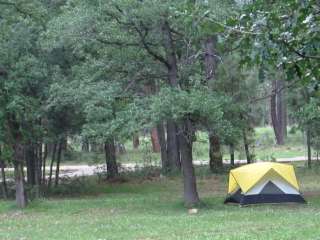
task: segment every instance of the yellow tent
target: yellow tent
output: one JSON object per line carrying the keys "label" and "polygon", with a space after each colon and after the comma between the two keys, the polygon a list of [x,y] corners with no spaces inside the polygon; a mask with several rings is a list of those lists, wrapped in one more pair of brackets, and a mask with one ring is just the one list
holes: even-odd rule
{"label": "yellow tent", "polygon": [[229,176],[228,197],[225,202],[236,202],[242,204],[247,204],[269,202],[305,202],[300,193],[298,183],[293,166],[288,164],[275,163],[269,162],[262,162],[247,165],[231,170]]}

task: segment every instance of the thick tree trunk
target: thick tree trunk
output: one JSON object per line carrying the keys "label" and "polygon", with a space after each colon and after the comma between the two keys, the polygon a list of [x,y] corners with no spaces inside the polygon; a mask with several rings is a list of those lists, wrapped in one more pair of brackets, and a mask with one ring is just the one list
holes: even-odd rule
{"label": "thick tree trunk", "polygon": [[25,189],[24,178],[23,169],[24,149],[23,145],[22,144],[19,139],[15,139],[15,142],[13,146],[14,156],[14,173],[15,179],[16,197],[16,201],[17,207],[21,208],[25,208],[27,204],[27,197]]}
{"label": "thick tree trunk", "polygon": [[49,189],[51,186],[52,181],[53,167],[54,163],[56,159],[57,145],[57,143],[54,143],[53,145],[52,152],[51,161],[49,173],[48,186]]}
{"label": "thick tree trunk", "polygon": [[59,142],[58,147],[57,159],[56,164],[55,181],[55,187],[57,187],[59,183],[59,178],[60,168],[60,164],[62,155],[62,151],[65,149],[64,146],[64,141],[62,138]]}
{"label": "thick tree trunk", "polygon": [[243,139],[245,151],[246,156],[247,160],[247,164],[250,164],[252,162],[249,146],[249,144],[246,131],[247,130],[243,129]]}
{"label": "thick tree trunk", "polygon": [[[185,204],[189,206],[193,205],[199,202],[199,199],[196,186],[196,179],[193,166],[192,159],[192,140],[193,134],[190,122],[189,120],[184,120],[179,127],[179,135],[178,130],[177,123],[172,120],[167,120],[167,153],[168,161],[171,167],[175,166],[175,168],[180,169],[180,153],[181,155],[181,163],[183,171],[184,187],[184,196]],[[168,81],[171,87],[176,88],[179,86],[178,79],[178,70],[176,54],[174,43],[169,23],[165,21],[162,27],[163,27],[164,44],[166,51],[166,60],[168,72]]]}
{"label": "thick tree trunk", "polygon": [[[168,22],[165,21],[162,28],[164,39],[164,44],[166,51],[166,58],[168,65],[167,67],[168,71],[168,82],[171,87],[176,88],[178,87],[178,73],[177,60],[171,30]],[[172,120],[167,120],[167,153],[170,171],[181,170],[180,156],[179,145],[177,133],[177,124]]]}
{"label": "thick tree trunk", "polygon": [[139,138],[139,134],[134,134],[132,141],[133,143],[133,147],[134,149],[138,149],[140,144]]}
{"label": "thick tree trunk", "polygon": [[[208,85],[212,84],[213,82],[216,78],[216,73],[217,63],[216,59],[218,54],[216,51],[217,37],[215,36],[211,36],[206,39],[205,40],[203,44],[204,54],[204,60],[206,79]],[[215,135],[216,134],[209,133],[209,164],[211,171],[216,171],[223,166],[223,159],[221,151],[220,142],[219,136]]]}
{"label": "thick tree trunk", "polygon": [[2,186],[2,190],[3,198],[6,199],[8,198],[8,190],[6,181],[5,166],[4,160],[2,158],[2,153],[1,144],[0,147],[0,162],[1,174]]}
{"label": "thick tree trunk", "polygon": [[115,142],[113,138],[105,142],[105,154],[107,170],[107,178],[110,179],[114,178],[114,177],[118,176],[118,166],[116,160],[116,155]]}
{"label": "thick tree trunk", "polygon": [[230,146],[230,165],[233,166],[235,165],[235,161],[234,163],[235,157],[235,149],[234,144],[230,144],[229,148]]}
{"label": "thick tree trunk", "polygon": [[192,152],[193,138],[193,134],[191,125],[190,120],[186,119],[181,123],[179,125],[179,140],[181,155],[181,160],[182,170],[184,178],[184,200],[186,207],[190,207],[200,202],[197,190],[195,173],[193,165]]}
{"label": "thick tree trunk", "polygon": [[151,131],[151,136],[152,148],[153,152],[157,152],[156,153],[160,152],[161,148],[160,146],[158,132],[157,133],[157,128],[152,128]]}
{"label": "thick tree trunk", "polygon": [[176,171],[181,169],[180,155],[179,146],[179,142],[178,138],[177,131],[178,130],[175,122],[171,120],[168,120],[167,123],[167,155],[169,166],[170,171]]}
{"label": "thick tree trunk", "polygon": [[209,155],[210,161],[209,159],[210,170],[214,172],[222,168],[223,166],[223,158],[220,147],[220,142],[219,137],[213,134],[210,134],[209,137]]}
{"label": "thick tree trunk", "polygon": [[311,132],[309,128],[308,127],[306,132],[307,142],[307,158],[308,156],[307,162],[308,168],[311,168],[312,157],[311,142]]}
{"label": "thick tree trunk", "polygon": [[270,102],[271,119],[276,139],[276,141],[278,145],[282,145],[284,144],[284,140],[286,133],[287,124],[286,117],[287,119],[286,112],[286,107],[285,105],[286,103],[283,97],[281,89],[283,88],[283,84],[284,84],[282,80],[274,80],[272,83],[272,89],[273,93],[271,97]]}
{"label": "thick tree trunk", "polygon": [[171,30],[168,22],[166,20],[163,25],[164,44],[166,49],[166,57],[168,65],[168,80],[171,87],[178,87],[178,75],[177,60],[175,51],[175,47],[173,41]]}
{"label": "thick tree trunk", "polygon": [[161,156],[161,160],[162,170],[165,174],[166,173],[169,171],[169,166],[167,152],[167,145],[165,133],[165,129],[163,124],[161,123],[157,125],[157,129],[159,140]]}
{"label": "thick tree trunk", "polygon": [[218,55],[218,54],[215,50],[217,42],[217,37],[215,36],[210,36],[205,40],[203,45],[204,51],[204,58],[205,68],[206,78],[208,83],[216,78],[216,73],[217,63],[216,58]]}

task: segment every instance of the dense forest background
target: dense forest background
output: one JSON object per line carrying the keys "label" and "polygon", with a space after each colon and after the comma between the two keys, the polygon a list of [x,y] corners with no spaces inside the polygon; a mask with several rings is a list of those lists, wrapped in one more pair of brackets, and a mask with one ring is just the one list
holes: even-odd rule
{"label": "dense forest background", "polygon": [[177,0],[168,1],[156,0],[141,1],[137,0],[28,0],[0,0],[0,160],[3,198],[9,196],[5,167],[14,167],[14,188],[17,206],[26,207],[28,196],[39,197],[51,188],[59,184],[60,163],[69,158],[78,158],[89,153],[104,154],[107,179],[114,179],[120,174],[119,161],[129,141],[133,148],[157,153],[161,174],[168,175],[182,172],[184,187],[184,199],[186,206],[199,203],[193,160],[204,160],[195,158],[195,148],[199,149],[200,140],[204,159],[209,161],[208,168],[213,172],[223,171],[225,160],[233,167],[241,151],[248,164],[257,160],[254,149],[258,144],[255,132],[258,127],[272,126],[274,133],[270,145],[285,145],[288,135],[299,132],[300,145],[306,144],[305,150],[310,168],[313,150],[316,154],[320,148],[319,132],[320,128],[319,87],[320,65],[319,41],[320,33],[320,4],[318,0],[300,1],[289,0],[285,1]]}

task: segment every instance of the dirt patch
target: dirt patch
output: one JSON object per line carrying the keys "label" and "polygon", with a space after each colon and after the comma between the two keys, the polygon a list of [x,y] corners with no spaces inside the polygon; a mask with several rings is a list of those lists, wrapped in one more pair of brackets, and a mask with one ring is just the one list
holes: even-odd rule
{"label": "dirt patch", "polygon": [[318,190],[316,191],[307,191],[303,192],[303,195],[306,197],[316,197],[320,196],[320,191]]}

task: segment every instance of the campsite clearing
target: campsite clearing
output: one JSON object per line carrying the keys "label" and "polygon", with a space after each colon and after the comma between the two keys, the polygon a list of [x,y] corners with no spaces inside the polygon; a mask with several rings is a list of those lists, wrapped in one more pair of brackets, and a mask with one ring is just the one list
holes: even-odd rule
{"label": "campsite clearing", "polygon": [[[5,240],[20,239],[29,240],[52,239],[89,240],[106,239],[110,240],[143,239],[199,239],[232,239],[236,240],[247,239],[308,239],[316,240],[320,235],[320,185],[320,169],[307,170],[299,167],[297,175],[308,204],[304,205],[266,205],[240,208],[236,205],[224,205],[223,201],[227,190],[227,175],[201,175],[198,182],[200,194],[204,202],[198,213],[190,215],[183,205],[181,195],[181,179],[177,177],[164,179],[152,178],[148,180],[131,180],[125,183],[105,183],[98,185],[88,178],[81,188],[88,192],[61,199],[56,197],[34,202],[25,210],[21,211],[16,210],[13,202],[0,201],[0,239]],[[67,191],[66,187],[60,191]]]}

